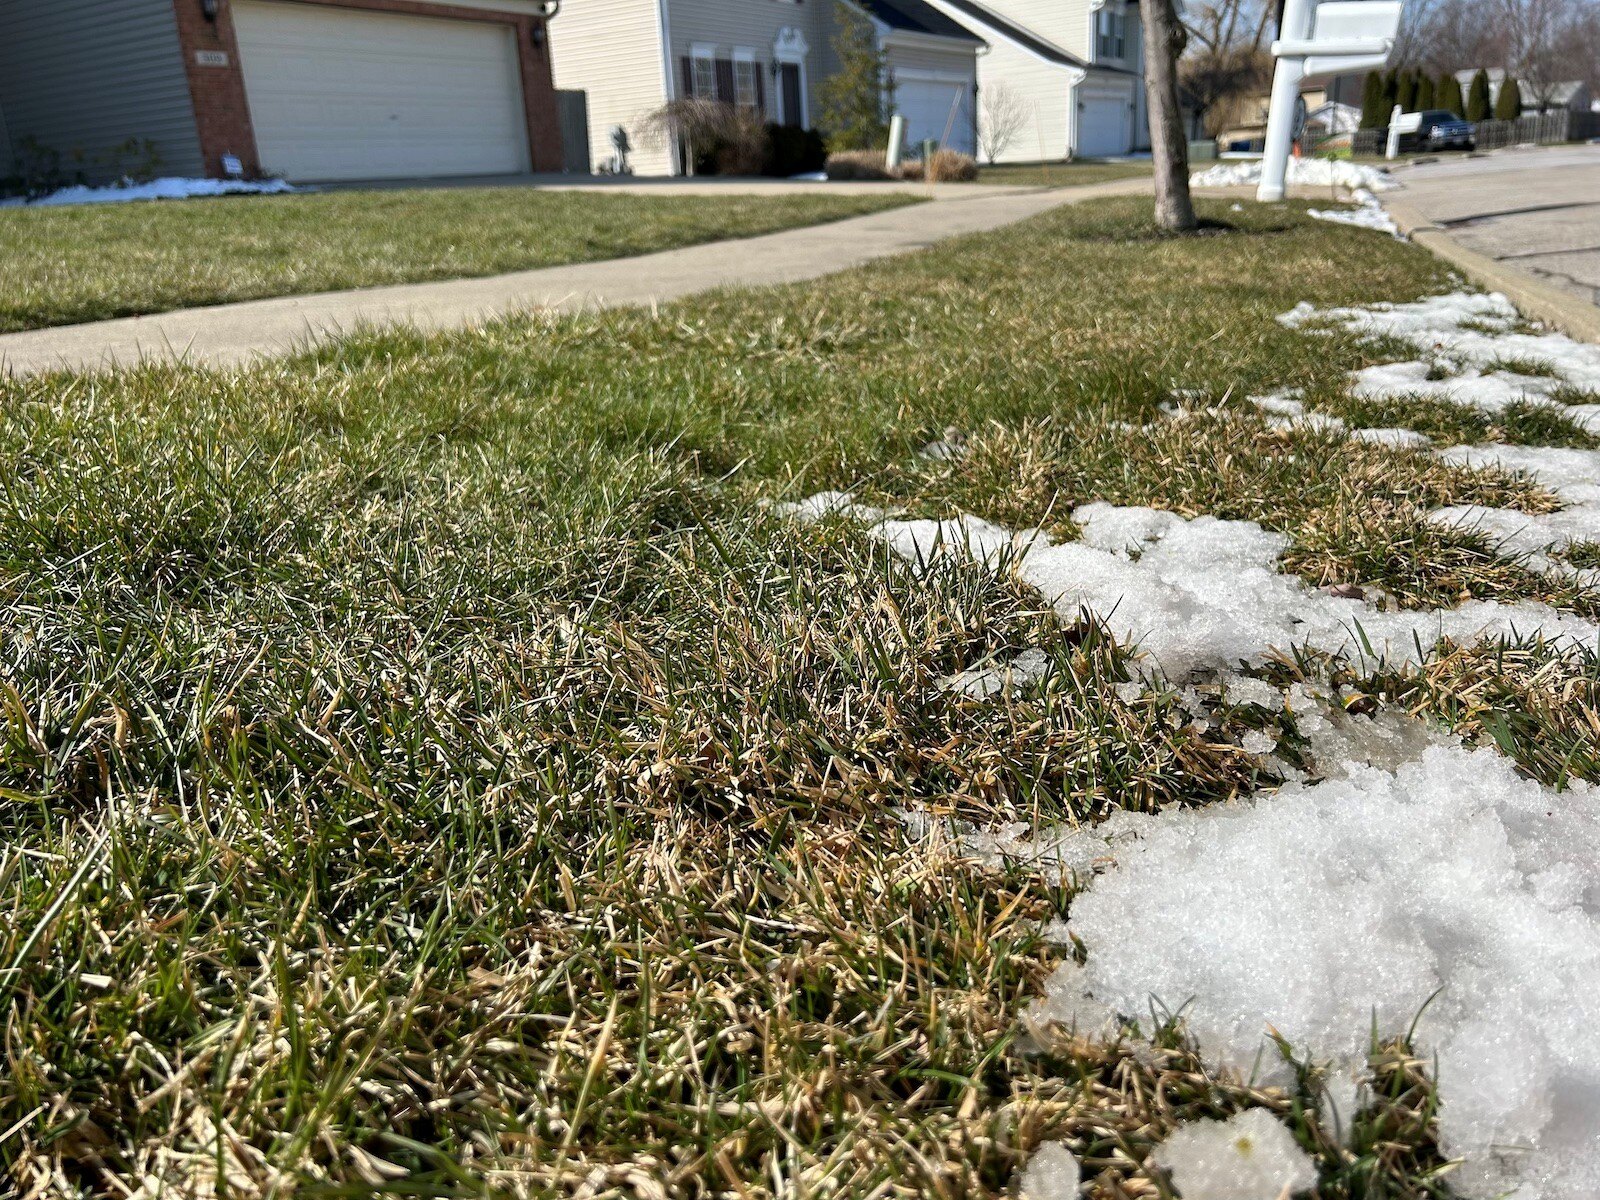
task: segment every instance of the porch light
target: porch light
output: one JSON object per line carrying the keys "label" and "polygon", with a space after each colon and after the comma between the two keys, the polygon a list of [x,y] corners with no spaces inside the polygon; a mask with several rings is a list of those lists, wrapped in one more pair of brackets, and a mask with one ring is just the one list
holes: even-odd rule
{"label": "porch light", "polygon": [[200,5],[203,17],[209,22],[216,22],[218,14],[219,0],[200,0]]}

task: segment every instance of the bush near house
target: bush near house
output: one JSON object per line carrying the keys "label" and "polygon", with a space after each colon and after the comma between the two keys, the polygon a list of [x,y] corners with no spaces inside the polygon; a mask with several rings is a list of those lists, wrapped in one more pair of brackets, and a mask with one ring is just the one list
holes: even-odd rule
{"label": "bush near house", "polygon": [[888,114],[893,102],[893,84],[888,72],[886,57],[867,18],[849,5],[838,5],[839,30],[832,43],[840,66],[836,72],[822,82],[818,91],[823,126],[829,130],[828,145],[829,152],[868,150],[888,145]]}
{"label": "bush near house", "polygon": [[762,174],[783,178],[824,170],[827,158],[826,141],[819,131],[798,126],[770,123],[765,127],[768,141],[767,154]]}
{"label": "bush near house", "polygon": [[970,156],[953,150],[939,149],[926,161],[912,160],[899,167],[900,179],[934,182],[971,182],[978,178],[978,163]]}
{"label": "bush near house", "polygon": [[687,98],[673,101],[650,116],[648,124],[660,136],[685,147],[696,175],[761,175],[782,177],[822,170],[827,155],[820,132],[763,121],[758,111],[707,98]]}

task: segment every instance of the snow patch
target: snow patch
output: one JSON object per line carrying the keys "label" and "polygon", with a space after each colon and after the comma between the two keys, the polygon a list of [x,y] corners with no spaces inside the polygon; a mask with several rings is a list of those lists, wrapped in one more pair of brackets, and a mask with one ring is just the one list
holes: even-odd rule
{"label": "snow patch", "polygon": [[1136,643],[1171,678],[1180,679],[1197,669],[1228,669],[1298,645],[1385,660],[1394,665],[1413,662],[1444,638],[1460,643],[1540,635],[1550,642],[1600,644],[1600,627],[1542,604],[1471,601],[1456,608],[1425,611],[1384,610],[1366,599],[1326,594],[1277,569],[1289,539],[1253,523],[1202,516],[1191,520],[1157,509],[1093,503],[1077,508],[1071,518],[1082,527],[1082,541],[1057,543],[1039,530],[1016,532],[969,515],[949,520],[897,520],[855,503],[848,494],[830,493],[785,508],[801,520],[838,512],[869,524],[871,532],[919,570],[944,557],[972,558],[1012,571],[1061,612],[1073,616],[1083,607],[1099,615],[1120,640]]}
{"label": "snow patch", "polygon": [[1352,197],[1356,202],[1356,207],[1344,209],[1308,209],[1308,215],[1315,219],[1365,228],[1385,233],[1399,240],[1405,240],[1394,220],[1384,209],[1374,193],[1365,186],[1354,190]]}
{"label": "snow patch", "polygon": [[1319,1178],[1315,1167],[1286,1127],[1265,1109],[1247,1109],[1225,1121],[1205,1120],[1178,1127],[1154,1153],[1154,1161],[1167,1171],[1183,1200],[1275,1200],[1313,1187]]}
{"label": "snow patch", "polygon": [[1430,519],[1442,524],[1479,529],[1494,538],[1504,552],[1530,556],[1531,567],[1590,578],[1591,572],[1578,572],[1545,556],[1546,551],[1561,549],[1573,543],[1600,542],[1600,451],[1544,447],[1489,445],[1453,447],[1439,452],[1445,462],[1476,468],[1492,466],[1525,474],[1556,493],[1566,507],[1551,514],[1529,514],[1517,510],[1470,505],[1445,507],[1430,514]]}
{"label": "snow patch", "polygon": [[[1520,315],[1504,294],[1456,292],[1408,303],[1320,309],[1305,301],[1277,319],[1289,327],[1333,325],[1367,337],[1387,336],[1403,340],[1457,368],[1485,368],[1506,360],[1536,362],[1570,384],[1589,390],[1600,390],[1600,345],[1578,342],[1558,332],[1519,332]],[[1536,385],[1526,384],[1526,389],[1538,392]]]}
{"label": "snow patch", "polygon": [[[1339,186],[1352,190],[1363,189],[1371,193],[1390,190],[1400,185],[1387,171],[1342,160],[1300,158],[1290,160],[1286,174],[1286,183],[1316,186]],[[1260,184],[1261,164],[1258,160],[1213,165],[1206,170],[1192,174],[1190,182],[1192,187],[1228,187]]]}
{"label": "snow patch", "polygon": [[47,207],[157,200],[176,200],[246,194],[284,194],[299,190],[282,180],[249,181],[164,177],[144,183],[127,183],[96,187],[76,186],[60,189],[36,200],[16,198],[0,201],[0,207]]}
{"label": "snow patch", "polygon": [[[1088,949],[1087,963],[1060,968],[1035,1019],[1098,1024],[1108,1012],[1143,1021],[1180,1010],[1206,1059],[1248,1073],[1278,1057],[1263,1035],[1274,1028],[1302,1055],[1353,1079],[1363,1069],[1373,1017],[1382,1036],[1403,1035],[1416,1019],[1418,1052],[1437,1056],[1444,1152],[1468,1160],[1454,1180],[1471,1196],[1488,1197],[1518,1186],[1523,1200],[1600,1194],[1600,1142],[1593,1137],[1594,1114],[1600,1110],[1600,890],[1592,866],[1600,857],[1600,795],[1581,783],[1561,796],[1519,775],[1510,762],[1489,751],[1470,751],[1410,720],[1339,717],[1311,729],[1314,754],[1344,761],[1325,783],[1295,784],[1257,800],[1120,821],[1060,838],[1054,862],[1115,864],[1073,901],[1068,927]],[[1279,1062],[1262,1082],[1288,1083],[1287,1068]]]}
{"label": "snow patch", "polygon": [[1022,1200],[1078,1200],[1081,1171],[1078,1161],[1062,1143],[1047,1143],[1037,1148],[1030,1160],[1021,1178],[1020,1191]]}

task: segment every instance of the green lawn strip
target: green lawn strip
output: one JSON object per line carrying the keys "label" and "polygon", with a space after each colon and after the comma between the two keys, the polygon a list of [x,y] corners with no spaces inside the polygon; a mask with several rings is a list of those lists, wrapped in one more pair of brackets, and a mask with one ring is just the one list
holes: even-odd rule
{"label": "green lawn strip", "polygon": [[647,196],[509,188],[372,191],[32,209],[0,209],[0,259],[6,263],[6,286],[0,298],[0,333],[283,295],[492,274],[626,256],[831,221],[917,202],[909,196]]}
{"label": "green lawn strip", "polygon": [[1152,168],[1148,161],[1115,162],[1080,161],[1068,163],[1014,164],[993,164],[980,167],[978,183],[1023,186],[1062,187],[1103,183],[1151,176]]}
{"label": "green lawn strip", "polygon": [[[912,842],[896,813],[914,809],[976,822],[1092,820],[1116,808],[1211,803],[1273,783],[1240,735],[1283,719],[1248,706],[1198,724],[1176,688],[1127,689],[1128,651],[979,565],[947,563],[919,581],[845,522],[795,527],[762,502],[844,484],[924,510],[1033,524],[1096,497],[1267,520],[1280,505],[1303,573],[1380,578],[1423,601],[1496,569],[1508,590],[1542,587],[1505,564],[1432,567],[1356,528],[1370,511],[1391,530],[1435,502],[1549,501],[1505,477],[1447,469],[1419,454],[1271,433],[1234,401],[1277,386],[1330,387],[1370,352],[1349,338],[1306,339],[1274,321],[1315,274],[1324,304],[1408,298],[1444,283],[1443,270],[1416,248],[1274,212],[1205,205],[1207,236],[1169,240],[1132,201],[1095,204],[800,287],[713,295],[654,311],[528,317],[469,334],[377,333],[230,374],[171,367],[0,383],[0,639],[5,643],[0,954],[9,1024],[0,1094],[0,1163],[20,1187],[155,1174],[180,1193],[226,1174],[237,1193],[290,1187],[560,1193],[658,1182],[668,1195],[813,1193],[1002,1196],[1038,1141],[1067,1137],[1112,1195],[1151,1191],[1140,1162],[1175,1121],[1270,1103],[1320,1158],[1324,1196],[1440,1196],[1424,1067],[1397,1046],[1374,1047],[1382,1093],[1347,1153],[1319,1123],[1310,1093],[1272,1096],[1209,1073],[1169,1035],[1155,1054],[1086,1043],[1028,1049],[1018,1012],[1062,954],[1039,934],[1069,897],[1031,872],[987,870]],[[941,691],[940,677],[1035,646],[1054,667],[1038,687],[984,703]],[[1123,431],[1190,387],[1225,415]],[[921,464],[915,449],[952,426],[969,438],[966,460]]]}

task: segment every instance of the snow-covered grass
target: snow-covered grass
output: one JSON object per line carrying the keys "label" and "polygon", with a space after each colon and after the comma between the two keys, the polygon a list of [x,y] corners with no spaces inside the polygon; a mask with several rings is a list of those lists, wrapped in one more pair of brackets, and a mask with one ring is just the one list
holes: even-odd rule
{"label": "snow-covered grass", "polygon": [[108,203],[143,198],[157,185],[136,189],[94,189],[94,204],[52,202],[0,209],[0,261],[5,265],[0,297],[0,332],[75,323],[274,296],[489,274],[644,253],[828,221],[918,202],[918,197],[804,195],[685,197],[549,192],[524,188],[477,188],[254,196],[190,203]]}
{"label": "snow-covered grass", "polygon": [[78,185],[63,188],[34,199],[15,198],[0,200],[0,207],[21,207],[38,208],[123,203],[158,200],[183,200],[242,195],[273,195],[294,192],[294,188],[285,180],[224,180],[178,177],[163,177],[144,182],[126,181],[118,184],[97,186]]}
{"label": "snow-covered grass", "polygon": [[[658,310],[525,319],[466,333],[364,335],[296,359],[223,374],[169,368],[0,383],[0,642],[4,648],[0,975],[7,1031],[0,1068],[0,1167],[15,1190],[164,1194],[411,1193],[1013,1197],[1037,1146],[1057,1146],[1026,1185],[1052,1186],[1077,1162],[1086,1197],[1155,1196],[1217,1153],[1290,1161],[1270,1118],[1313,1164],[1320,1198],[1443,1196],[1440,1108],[1453,1079],[1430,1077],[1445,1026],[1340,1030],[1363,1081],[1313,1062],[1254,1085],[1187,1046],[1182,1023],[1142,1019],[1138,1037],[1086,1038],[1037,1019],[1051,974],[1077,960],[1114,981],[1118,946],[1053,942],[1138,874],[1135,843],[1085,855],[1086,890],[1022,854],[1054,831],[1186,828],[1231,829],[1343,795],[1317,772],[1313,713],[1468,740],[1480,796],[1517,764],[1565,827],[1583,815],[1575,780],[1600,780],[1600,665],[1569,645],[1441,644],[1420,664],[1297,651],[1169,680],[1119,634],[1153,623],[1104,605],[1122,579],[1174,630],[1171,663],[1216,661],[1194,647],[1295,645],[1280,624],[1241,639],[1212,614],[1229,593],[1335,636],[1335,613],[1402,622],[1465,604],[1543,605],[1574,627],[1600,618],[1596,593],[1429,517],[1450,504],[1554,513],[1563,487],[1347,434],[1428,413],[1437,446],[1591,438],[1544,407],[1488,414],[1433,399],[1381,421],[1352,418],[1351,373],[1412,349],[1278,324],[1314,269],[1332,307],[1443,291],[1446,273],[1416,247],[1330,228],[1300,211],[1201,202],[1214,236],[1166,238],[1131,199],[1085,207],[802,287],[713,295]],[[914,523],[978,514],[1003,530],[1045,528],[1063,609],[1011,570],[1036,551],[937,556],[920,570],[846,512],[795,522],[777,506],[830,489]],[[1587,1042],[1529,1023],[1519,1096]],[[1247,397],[1287,392],[1349,427],[1270,426]],[[1400,890],[1376,850],[1333,894],[1352,905]],[[1501,878],[1517,911],[1571,894],[1517,866]],[[1399,757],[1369,768],[1402,825],[1413,781]],[[1496,798],[1471,828],[1531,836]],[[1453,938],[1479,882],[1441,907]],[[1237,582],[1197,558],[1205,544],[1232,555]],[[1126,945],[1135,973],[1161,930]]]}

